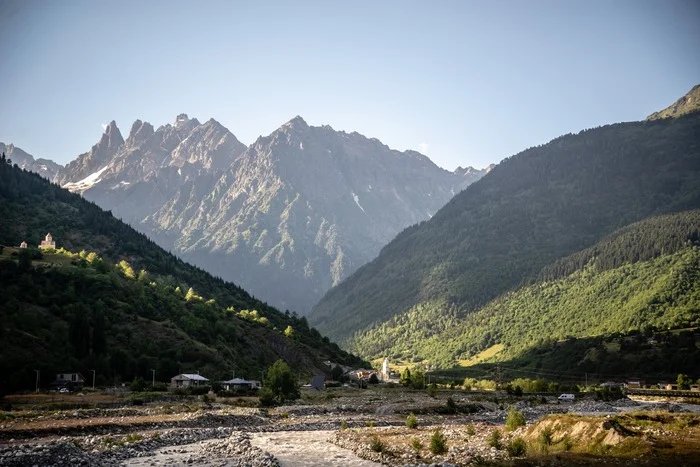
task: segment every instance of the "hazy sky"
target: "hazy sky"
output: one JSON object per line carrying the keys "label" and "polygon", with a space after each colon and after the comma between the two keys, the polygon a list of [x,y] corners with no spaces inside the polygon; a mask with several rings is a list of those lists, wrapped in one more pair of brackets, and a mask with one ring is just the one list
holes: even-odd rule
{"label": "hazy sky", "polygon": [[421,150],[442,167],[483,166],[560,135],[608,123],[643,119],[651,112],[666,107],[700,81],[700,4],[697,0],[569,1],[236,1],[32,1],[0,0],[0,141],[17,145],[35,156],[66,163],[98,141],[103,124],[115,119],[125,137],[137,117],[158,126],[172,121],[181,112],[204,121],[213,116],[247,145],[298,114],[312,125],[328,124],[337,130],[354,131],[376,138],[393,148]]}

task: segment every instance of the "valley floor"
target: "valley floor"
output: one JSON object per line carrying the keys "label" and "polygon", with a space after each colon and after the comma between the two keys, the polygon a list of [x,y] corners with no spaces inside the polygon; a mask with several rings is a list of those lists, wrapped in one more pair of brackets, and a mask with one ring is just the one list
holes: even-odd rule
{"label": "valley floor", "polygon": [[[700,463],[700,406],[664,401],[634,401],[629,399],[607,402],[584,398],[568,404],[558,404],[555,397],[523,397],[517,399],[495,392],[440,391],[432,397],[424,392],[396,388],[359,390],[340,389],[305,395],[293,404],[269,409],[239,406],[254,400],[220,398],[213,402],[190,399],[167,398],[138,406],[110,401],[111,408],[95,408],[98,395],[69,395],[58,402],[23,404],[21,398],[6,397],[11,409],[0,413],[0,465],[17,466],[31,465],[136,466],[177,465],[222,466],[310,466],[431,465],[470,465],[481,463],[496,465],[525,465],[529,462],[588,465],[609,461],[618,465],[664,465],[671,461],[676,465]],[[510,432],[503,429],[509,407],[514,407],[524,415],[527,425]],[[431,438],[438,427],[446,439],[446,453],[430,453]],[[508,451],[517,437],[528,447],[525,452]],[[415,413],[418,427],[410,429],[405,426],[408,413]],[[493,431],[498,431],[501,439],[494,444]],[[549,433],[545,444],[542,432]]]}

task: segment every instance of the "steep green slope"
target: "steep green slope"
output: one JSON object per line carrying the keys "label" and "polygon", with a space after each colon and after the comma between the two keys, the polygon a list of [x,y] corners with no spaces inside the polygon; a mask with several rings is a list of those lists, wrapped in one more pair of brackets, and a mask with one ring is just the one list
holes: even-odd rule
{"label": "steep green slope", "polygon": [[556,267],[545,268],[546,275],[565,270],[571,271],[554,279],[541,281],[495,299],[482,308],[459,319],[439,301],[423,304],[355,337],[354,347],[373,359],[387,355],[395,359],[421,361],[446,368],[464,362],[495,346],[500,350],[491,360],[501,361],[518,358],[550,341],[661,329],[676,329],[700,326],[700,210],[647,220],[624,228],[603,240],[593,248],[557,262]]}
{"label": "steep green slope", "polygon": [[[282,313],[251,297],[244,291],[185,263],[159,248],[145,237],[90,203],[29,172],[0,162],[0,245],[18,245],[22,239],[33,245],[49,230],[59,246],[75,252],[85,250],[94,252],[104,259],[86,255],[47,254],[30,262],[28,255],[40,252],[6,247],[0,259],[0,280],[2,284],[2,300],[0,304],[0,386],[9,389],[33,387],[35,368],[46,375],[63,371],[96,371],[101,382],[127,381],[136,376],[150,376],[150,369],[155,369],[161,380],[183,371],[198,371],[214,379],[229,377],[233,369],[238,376],[259,377],[260,371],[281,356],[305,373],[323,370],[324,359],[360,365],[362,361],[346,353],[308,326],[304,318]],[[292,337],[283,334],[289,325],[293,331]]]}
{"label": "steep green slope", "polygon": [[[332,338],[346,341],[355,333],[422,304],[429,304],[435,318],[450,318],[474,310],[502,294],[532,280],[544,266],[560,258],[593,245],[606,235],[623,226],[654,215],[700,207],[700,115],[692,114],[681,118],[611,125],[561,137],[543,146],[529,149],[504,161],[487,175],[454,198],[430,220],[405,230],[383,249],[379,256],[331,291],[317,304],[309,318],[310,322]],[[354,346],[366,354],[376,353]]]}
{"label": "steep green slope", "polygon": [[665,109],[653,113],[647,117],[647,120],[652,120],[677,117],[699,111],[700,109],[700,85],[696,85],[687,93],[673,104]]}

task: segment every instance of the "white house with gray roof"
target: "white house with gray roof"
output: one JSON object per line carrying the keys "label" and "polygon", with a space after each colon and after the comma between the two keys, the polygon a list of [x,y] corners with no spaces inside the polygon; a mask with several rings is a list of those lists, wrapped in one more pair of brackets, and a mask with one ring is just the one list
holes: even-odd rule
{"label": "white house with gray roof", "polygon": [[176,388],[185,388],[195,386],[201,386],[206,385],[209,381],[208,379],[198,374],[180,374],[176,376],[171,378],[171,387]]}

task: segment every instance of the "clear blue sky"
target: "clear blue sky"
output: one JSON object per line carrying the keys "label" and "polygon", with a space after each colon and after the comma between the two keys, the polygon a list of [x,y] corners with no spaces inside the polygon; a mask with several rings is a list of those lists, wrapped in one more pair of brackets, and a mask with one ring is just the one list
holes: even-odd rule
{"label": "clear blue sky", "polygon": [[102,124],[115,119],[125,137],[137,117],[158,126],[173,121],[179,112],[204,121],[213,116],[247,145],[298,114],[312,125],[327,125],[377,138],[393,148],[421,150],[442,167],[483,166],[560,135],[608,123],[643,119],[646,115],[668,105],[700,81],[700,4],[697,0],[531,1],[186,1],[37,1],[0,0],[0,142],[13,143],[34,155],[66,163],[98,141]]}

